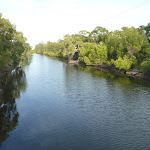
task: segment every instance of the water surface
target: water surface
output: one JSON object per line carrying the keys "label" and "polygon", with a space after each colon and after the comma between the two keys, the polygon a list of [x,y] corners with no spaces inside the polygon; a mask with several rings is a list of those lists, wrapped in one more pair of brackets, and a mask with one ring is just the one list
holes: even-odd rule
{"label": "water surface", "polygon": [[1,89],[0,100],[0,149],[3,150],[65,150],[121,150],[133,150],[137,149],[142,150],[149,150],[150,148],[150,82],[118,75],[105,70],[101,70],[91,67],[85,67],[71,65],[59,60],[40,55],[35,54],[32,59],[31,63],[22,67],[23,70],[19,69],[8,75],[6,79],[1,79],[0,85]]}

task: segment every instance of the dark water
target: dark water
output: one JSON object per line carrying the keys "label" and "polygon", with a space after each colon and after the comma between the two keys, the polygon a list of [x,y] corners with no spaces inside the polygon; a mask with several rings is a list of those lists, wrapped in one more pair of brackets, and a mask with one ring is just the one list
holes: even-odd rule
{"label": "dark water", "polygon": [[5,78],[1,79],[0,86],[0,150],[150,150],[150,82],[118,75],[104,70],[100,70],[90,67],[85,68],[76,66],[69,65],[64,62],[44,56],[35,54],[32,59],[31,63],[23,66],[23,70],[19,69],[15,70]]}

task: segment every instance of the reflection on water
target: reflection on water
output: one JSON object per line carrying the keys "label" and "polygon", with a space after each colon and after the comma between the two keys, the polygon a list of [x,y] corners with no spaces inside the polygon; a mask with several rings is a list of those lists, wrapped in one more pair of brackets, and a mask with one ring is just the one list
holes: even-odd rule
{"label": "reflection on water", "polygon": [[18,124],[18,120],[19,114],[17,110],[16,101],[17,98],[20,98],[20,93],[26,91],[26,85],[27,87],[26,81],[26,77],[25,72],[20,68],[24,68],[25,66],[30,64],[31,60],[31,58],[27,58],[29,59],[25,59],[23,63],[22,61],[21,67],[17,67],[10,73],[4,76],[0,79],[0,144],[1,146],[2,142],[6,140],[9,135],[9,131],[10,132],[15,129]]}
{"label": "reflection on water", "polygon": [[[115,71],[111,71],[106,69],[96,68],[98,67],[87,66],[79,65],[81,66],[75,65],[70,65],[69,68],[72,67],[73,70],[83,71],[87,73],[92,75],[94,77],[101,77],[107,79],[105,80],[113,81],[115,83],[121,84],[123,86],[128,88],[129,87],[133,88],[134,87],[138,86],[139,85],[145,87],[149,87],[150,89],[150,80],[141,79],[137,77],[136,78],[127,76],[123,74],[121,74]],[[69,66],[64,65],[67,67]]]}
{"label": "reflection on water", "polygon": [[[105,150],[110,149],[114,150],[127,149],[139,149],[146,150],[150,149],[150,143],[149,145],[150,135],[150,116],[150,103],[149,99],[150,93],[150,81],[137,78],[129,77],[108,70],[91,67],[83,67],[75,65],[68,65],[64,64],[65,76],[65,94],[67,98],[67,102],[68,106],[78,112],[78,119],[82,115],[84,116],[79,124],[84,121],[86,123],[81,125],[82,131],[84,134],[88,133],[88,136],[86,138],[89,143],[85,143],[88,145],[89,149],[94,149],[96,150],[101,149]],[[90,131],[86,131],[89,129]],[[91,137],[91,139],[87,139]]]}
{"label": "reflection on water", "polygon": [[20,65],[23,70],[26,66],[30,65],[31,61],[32,63],[32,59],[33,55],[29,55],[31,56],[27,56],[22,60],[24,61],[20,62]]}
{"label": "reflection on water", "polygon": [[[107,150],[131,150],[135,149],[150,150],[150,101],[150,86],[149,81],[129,77],[108,71],[92,67],[85,67],[70,65],[61,61],[41,55],[35,54],[30,65],[27,67],[21,67],[25,69],[23,71],[19,68],[2,81],[0,86],[5,85],[2,90],[0,107],[1,111],[0,116],[1,123],[0,130],[0,140],[2,144],[0,149],[5,150],[77,150],[100,150],[98,149]],[[20,101],[15,100],[20,96]],[[30,58],[26,63],[31,62]],[[2,91],[7,91],[6,93]],[[14,131],[10,133],[13,129]]]}

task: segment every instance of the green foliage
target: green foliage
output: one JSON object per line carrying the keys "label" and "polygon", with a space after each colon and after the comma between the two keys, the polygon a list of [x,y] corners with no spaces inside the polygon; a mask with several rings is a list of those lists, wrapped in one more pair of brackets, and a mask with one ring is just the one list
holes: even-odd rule
{"label": "green foliage", "polygon": [[82,41],[80,37],[76,35],[70,35],[68,34],[64,36],[64,40],[60,40],[57,42],[47,42],[46,44],[44,43],[40,43],[35,46],[35,49],[36,53],[44,54],[55,57],[69,58],[69,57],[73,58],[75,51],[76,53],[76,48],[81,46],[83,42]]}
{"label": "green foliage", "polygon": [[24,54],[32,49],[28,43],[26,43],[26,39],[27,40],[23,35],[23,33],[21,32],[16,31],[16,29],[14,25],[9,22],[10,21],[1,17],[3,16],[0,16],[0,73],[4,71],[4,70],[9,68],[9,66],[13,66],[15,63],[15,65],[19,63],[21,56],[24,52]]}
{"label": "green foliage", "polygon": [[93,64],[99,65],[103,65],[101,64],[107,60],[107,48],[102,41],[101,43],[100,41],[100,44],[93,44],[93,48],[91,50],[89,54],[89,58],[92,63],[93,61]]}
{"label": "green foliage", "polygon": [[[122,69],[123,69],[127,70],[131,68],[132,64],[134,64],[136,62],[136,58],[135,57],[131,58],[129,58],[129,57],[125,55],[123,58],[119,57],[115,62],[114,60],[114,64],[117,68]],[[112,61],[113,63],[113,60]]]}
{"label": "green foliage", "polygon": [[144,71],[146,73],[150,74],[150,58],[146,60],[141,63],[142,71]]}
{"label": "green foliage", "polygon": [[[78,34],[69,35],[69,34],[65,35],[63,40],[59,40],[58,42],[54,42],[40,43],[35,46],[35,52],[51,56],[60,57],[68,59],[72,59],[76,60],[79,59],[79,60],[87,65],[101,65],[106,64],[109,66],[115,66],[119,68],[119,69],[123,69],[127,70],[136,66],[136,67],[144,61],[150,57],[150,46],[148,41],[150,28],[149,29],[150,24],[146,25],[148,26],[141,26],[137,29],[133,27],[130,28],[126,27],[122,27],[122,29],[111,32],[104,28],[99,26],[96,27],[93,31],[89,32],[85,30],[81,30]],[[79,55],[74,55],[77,54]]]}
{"label": "green foliage", "polygon": [[107,62],[107,63],[109,67],[112,67],[114,64],[114,59],[110,59],[112,60]]}
{"label": "green foliage", "polygon": [[138,58],[140,64],[143,60],[144,60],[148,58],[150,58],[150,47],[146,47],[148,48],[145,48],[139,51]]}
{"label": "green foliage", "polygon": [[[90,60],[90,65],[92,64],[93,65],[100,65],[107,60],[108,56],[107,55],[107,46],[102,42],[98,43],[100,44],[92,43],[86,43],[83,45],[84,46],[80,48],[79,55],[80,55],[79,59],[81,60],[88,65],[89,63]],[[85,59],[83,59],[85,56],[88,57],[89,61],[87,61],[85,62]],[[88,64],[86,63],[87,62],[88,62]]]}
{"label": "green foliage", "polygon": [[91,40],[89,38],[90,32],[89,32],[85,30],[82,30],[80,31],[78,36],[82,39],[83,42],[89,42]]}
{"label": "green foliage", "polygon": [[84,56],[84,61],[86,64],[87,65],[92,65],[92,64],[88,57],[86,56]]}
{"label": "green foliage", "polygon": [[148,25],[144,27],[146,34],[147,37],[150,43],[150,23],[148,23]]}
{"label": "green foliage", "polygon": [[95,41],[97,43],[101,42],[99,41],[105,42],[108,36],[107,32],[108,34],[108,30],[105,29],[105,28],[98,26],[89,34],[89,36],[91,40],[90,42],[94,42]]}

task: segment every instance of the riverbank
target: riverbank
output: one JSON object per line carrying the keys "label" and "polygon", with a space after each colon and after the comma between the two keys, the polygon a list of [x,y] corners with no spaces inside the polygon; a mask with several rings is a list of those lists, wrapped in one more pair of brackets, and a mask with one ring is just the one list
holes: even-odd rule
{"label": "riverbank", "polygon": [[123,74],[127,76],[135,77],[139,78],[146,79],[150,80],[150,75],[136,69],[131,69],[126,71],[123,69],[119,70],[119,68],[112,68],[114,67],[110,68],[112,67],[102,66],[95,66],[101,69],[105,69],[117,72],[121,74]]}
{"label": "riverbank", "polygon": [[[127,71],[123,69],[119,70],[119,68],[114,67],[110,67],[106,65],[87,65],[84,63],[78,60],[68,60],[67,63],[73,65],[81,65],[85,64],[83,65],[88,66],[97,67],[99,69],[104,69],[120,73],[121,74],[125,74],[123,75],[130,76],[136,78],[136,77],[138,78],[147,79],[145,80],[150,80],[150,75],[136,69],[132,69],[128,70]],[[54,56],[51,56],[47,54],[41,54],[49,57],[64,59],[62,60],[67,60],[66,58]]]}
{"label": "riverbank", "polygon": [[0,74],[0,79],[3,75],[7,74],[13,70],[17,65],[12,64],[10,65],[9,65],[7,69],[3,70]]}
{"label": "riverbank", "polygon": [[18,63],[16,63],[12,62],[12,61],[8,63],[8,68],[1,71],[0,74],[0,78],[6,74],[10,73],[12,70],[16,68],[19,64],[21,62],[25,59],[30,57],[31,56],[33,55],[29,53],[27,53],[27,55],[26,53],[24,57],[20,59],[20,61],[18,59]]}
{"label": "riverbank", "polygon": [[[126,71],[123,69],[119,70],[119,68],[104,66],[100,66],[92,65],[90,66],[96,67],[100,69],[104,69],[112,71],[117,72],[121,74],[123,74],[127,76],[137,78],[135,77],[145,79],[147,80],[150,80],[150,75],[136,69],[131,69]],[[87,64],[86,66],[88,66]]]}
{"label": "riverbank", "polygon": [[[106,65],[88,65],[84,64],[87,66],[90,66],[99,68],[100,69],[104,69],[117,72],[121,74],[123,74],[127,76],[136,77],[144,79],[146,79],[150,80],[150,75],[136,69],[132,69],[128,70],[127,71],[123,69],[119,70],[119,68],[114,67],[110,67]],[[83,63],[78,60],[71,60],[67,63],[70,64],[76,64],[74,65],[79,64],[79,65]]]}

